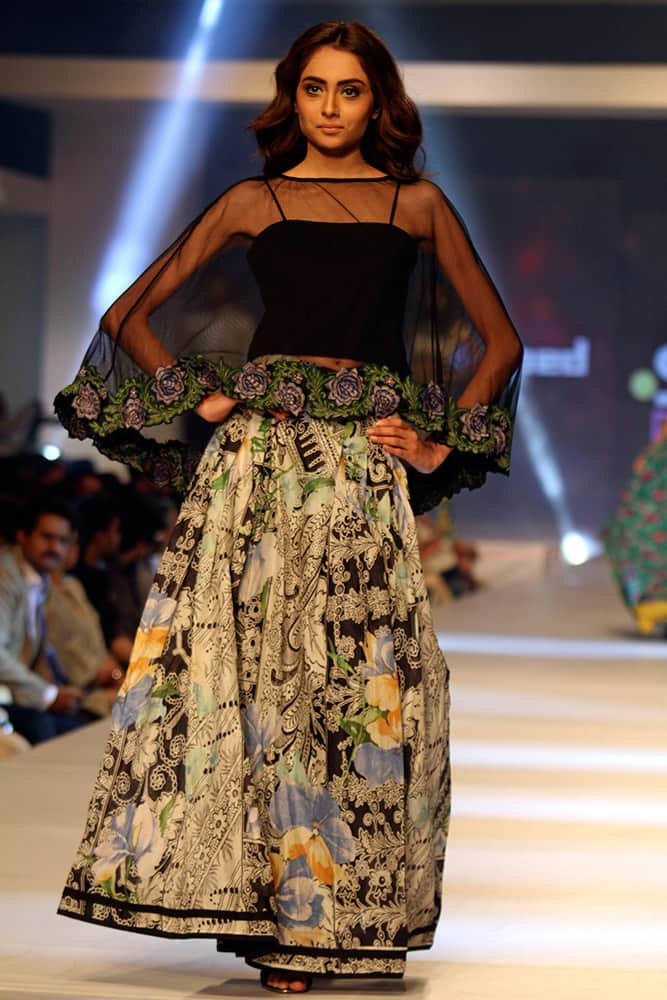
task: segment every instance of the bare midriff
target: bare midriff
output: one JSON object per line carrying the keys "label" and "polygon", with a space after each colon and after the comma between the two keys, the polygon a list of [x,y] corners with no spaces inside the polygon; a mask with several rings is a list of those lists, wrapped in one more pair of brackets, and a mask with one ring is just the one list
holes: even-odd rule
{"label": "bare midriff", "polygon": [[289,355],[296,360],[302,360],[324,367],[330,368],[336,370],[344,368],[348,368],[357,367],[366,363],[358,360],[343,358],[335,358],[319,356]]}

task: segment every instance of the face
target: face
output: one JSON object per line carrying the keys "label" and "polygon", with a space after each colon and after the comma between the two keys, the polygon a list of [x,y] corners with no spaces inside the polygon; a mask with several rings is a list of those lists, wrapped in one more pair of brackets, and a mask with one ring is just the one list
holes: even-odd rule
{"label": "face", "polygon": [[67,555],[70,543],[72,531],[68,521],[58,515],[46,513],[40,516],[30,532],[19,531],[17,537],[18,543],[27,562],[31,564],[36,571],[42,574],[48,573],[59,568],[63,563]]}
{"label": "face", "polygon": [[346,154],[360,147],[371,117],[377,117],[376,105],[368,78],[357,55],[328,46],[323,46],[315,51],[303,69],[297,89],[295,104],[301,130],[307,141],[321,151],[333,155]]}

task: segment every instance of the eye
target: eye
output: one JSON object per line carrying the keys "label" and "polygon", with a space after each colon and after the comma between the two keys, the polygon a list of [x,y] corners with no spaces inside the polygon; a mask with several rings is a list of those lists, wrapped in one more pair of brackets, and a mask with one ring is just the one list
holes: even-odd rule
{"label": "eye", "polygon": [[353,86],[348,86],[343,89],[342,93],[347,97],[355,97],[359,96],[360,92],[360,88]]}
{"label": "eye", "polygon": [[306,83],[303,87],[305,93],[310,94],[314,94],[321,91],[321,86],[317,84],[313,83]]}

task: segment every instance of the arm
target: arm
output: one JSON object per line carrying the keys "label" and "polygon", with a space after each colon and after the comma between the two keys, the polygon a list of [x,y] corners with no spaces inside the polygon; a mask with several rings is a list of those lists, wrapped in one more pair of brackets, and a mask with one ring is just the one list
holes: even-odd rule
{"label": "arm", "polygon": [[43,709],[47,707],[48,695],[52,686],[45,680],[34,672],[21,660],[20,651],[24,636],[18,630],[23,619],[22,606],[24,595],[24,584],[19,571],[8,557],[0,566],[0,683],[10,688],[14,702],[18,705]]}
{"label": "arm", "polygon": [[496,400],[520,366],[523,352],[521,342],[498,293],[476,252],[461,220],[450,203],[435,185],[429,184],[431,198],[430,245],[441,269],[446,274],[485,345],[484,355],[473,377],[457,400],[459,407],[471,407],[476,404],[488,404]]}
{"label": "arm", "polygon": [[[419,380],[430,394],[431,404],[439,399],[441,427],[426,438],[400,417],[394,416],[377,422],[368,436],[409,464],[408,477],[413,508],[417,513],[428,509],[462,489],[481,486],[489,470],[508,474],[513,415],[519,381],[518,376],[523,351],[518,334],[455,209],[435,184],[420,180],[401,191],[397,223],[421,243],[423,269],[417,287],[419,326],[411,336],[421,338],[421,350],[417,352]],[[426,351],[424,341],[427,336],[430,342]]]}
{"label": "arm", "polygon": [[243,236],[248,221],[243,218],[248,199],[243,195],[241,183],[226,191],[192,222],[179,236],[112,304],[102,318],[100,325],[112,340],[148,375],[153,375],[158,367],[172,365],[175,359],[151,328],[149,322],[150,315],[174,293],[203,265],[233,241]]}

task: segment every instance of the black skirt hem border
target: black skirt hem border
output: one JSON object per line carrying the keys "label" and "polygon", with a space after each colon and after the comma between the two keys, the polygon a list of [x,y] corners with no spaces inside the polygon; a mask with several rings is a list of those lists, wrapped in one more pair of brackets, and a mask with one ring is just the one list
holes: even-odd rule
{"label": "black skirt hem border", "polygon": [[[240,935],[223,935],[214,931],[168,931],[158,928],[148,928],[110,923],[104,920],[97,920],[86,914],[77,913],[59,907],[57,911],[58,915],[85,923],[104,926],[109,929],[147,935],[167,939],[194,939],[198,938],[211,939],[217,941],[216,950],[220,952],[233,952],[253,967],[260,969],[267,967],[253,960],[252,955],[257,955],[263,951],[280,951],[290,954],[297,953],[329,958],[357,958],[404,959],[407,953],[414,951],[430,950],[431,945],[415,945],[390,951],[330,949],[330,950],[281,945],[275,938],[263,937],[244,938]],[[402,974],[389,973],[385,974],[371,973],[331,973],[330,976],[348,976],[402,978]],[[248,941],[248,949],[242,949],[242,942]]]}

